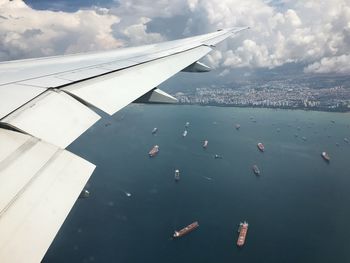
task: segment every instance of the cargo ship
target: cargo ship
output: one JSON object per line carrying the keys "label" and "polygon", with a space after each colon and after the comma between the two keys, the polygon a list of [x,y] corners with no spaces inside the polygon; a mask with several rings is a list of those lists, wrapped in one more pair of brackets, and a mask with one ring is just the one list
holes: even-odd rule
{"label": "cargo ship", "polygon": [[328,162],[330,162],[330,157],[326,152],[322,152],[321,155],[324,160]]}
{"label": "cargo ship", "polygon": [[149,151],[149,156],[152,157],[154,157],[159,151],[159,147],[160,146],[156,145]]}
{"label": "cargo ship", "polygon": [[187,131],[186,129],[185,131],[184,131],[182,136],[185,137],[186,137],[188,132]]}
{"label": "cargo ship", "polygon": [[180,180],[180,173],[178,169],[175,170],[175,174],[174,178],[176,182]]}
{"label": "cargo ship", "polygon": [[197,221],[194,222],[182,229],[178,231],[175,231],[173,235],[174,238],[182,237],[182,236],[187,234],[192,231],[198,227],[199,227],[199,225]]}
{"label": "cargo ship", "polygon": [[240,128],[240,124],[236,124],[235,128],[237,129],[235,130],[239,130]]}
{"label": "cargo ship", "polygon": [[257,165],[253,165],[252,170],[253,168],[253,171],[256,175],[260,175],[260,171]]}
{"label": "cargo ship", "polygon": [[152,134],[156,134],[156,133],[158,129],[156,127],[152,130]]}
{"label": "cargo ship", "polygon": [[248,229],[248,225],[249,226],[247,222],[245,220],[243,223],[241,222],[238,230],[239,234],[237,242],[237,246],[241,247],[242,246],[244,245]]}
{"label": "cargo ship", "polygon": [[264,152],[264,145],[263,144],[259,142],[257,145],[258,149],[262,152]]}
{"label": "cargo ship", "polygon": [[203,144],[203,148],[205,148],[206,149],[208,145],[208,140],[205,140]]}

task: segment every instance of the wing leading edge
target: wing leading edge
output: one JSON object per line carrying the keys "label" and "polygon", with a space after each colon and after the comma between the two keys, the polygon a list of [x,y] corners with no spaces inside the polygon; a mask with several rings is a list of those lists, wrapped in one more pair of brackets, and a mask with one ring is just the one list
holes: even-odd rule
{"label": "wing leading edge", "polygon": [[108,113],[113,114],[133,101],[162,101],[162,95],[168,103],[175,99],[155,88],[164,81],[183,69],[188,71],[207,70],[203,65],[194,65],[198,60],[210,52],[215,45],[230,36],[247,28],[232,28],[194,37],[151,45],[105,52],[72,55],[25,60],[0,63],[0,160],[0,262],[40,262],[94,169],[94,165],[64,149],[101,117],[88,107],[92,105]]}

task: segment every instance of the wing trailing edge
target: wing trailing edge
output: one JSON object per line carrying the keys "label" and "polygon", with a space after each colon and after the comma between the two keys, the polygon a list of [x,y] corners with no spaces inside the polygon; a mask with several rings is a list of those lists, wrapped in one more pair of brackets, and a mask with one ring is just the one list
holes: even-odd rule
{"label": "wing trailing edge", "polygon": [[101,117],[81,103],[64,92],[59,90],[48,90],[33,100],[3,119],[2,122],[50,143],[58,146],[63,149],[65,148],[98,120]]}
{"label": "wing trailing edge", "polygon": [[24,262],[30,263],[40,262],[89,178],[95,168],[93,164],[71,153],[56,146],[42,141],[31,136],[8,130],[0,129],[0,256],[1,262],[11,263]]}

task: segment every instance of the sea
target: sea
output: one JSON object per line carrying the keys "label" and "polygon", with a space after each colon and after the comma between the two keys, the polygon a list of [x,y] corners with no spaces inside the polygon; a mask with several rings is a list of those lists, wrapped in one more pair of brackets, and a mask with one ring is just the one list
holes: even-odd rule
{"label": "sea", "polygon": [[[91,197],[77,200],[42,262],[117,262],[121,263],[162,262],[200,263],[243,262],[299,262],[350,262],[350,145],[344,138],[350,138],[350,114],[296,110],[285,110],[184,105],[152,105],[132,104],[111,117],[103,114],[103,118],[71,145],[67,149],[95,164],[96,168],[87,185]],[[240,248],[236,246],[239,223],[246,220],[249,224],[245,245]],[[177,239],[172,239],[173,233],[197,220],[200,227],[187,235]],[[155,145],[159,145],[159,154],[153,158],[148,157],[148,151]],[[180,182],[174,182],[174,169],[180,169]],[[329,163],[322,159],[321,151],[326,151],[331,159]],[[257,177],[251,168],[255,163],[262,173]],[[187,136],[182,137],[186,121],[190,123]],[[265,144],[265,152],[260,152],[257,147],[258,142]],[[202,147],[204,140],[209,140],[207,150]],[[152,136],[152,131],[156,126],[159,131]],[[239,131],[235,127],[236,123],[241,125]],[[216,153],[223,158],[214,158]]]}

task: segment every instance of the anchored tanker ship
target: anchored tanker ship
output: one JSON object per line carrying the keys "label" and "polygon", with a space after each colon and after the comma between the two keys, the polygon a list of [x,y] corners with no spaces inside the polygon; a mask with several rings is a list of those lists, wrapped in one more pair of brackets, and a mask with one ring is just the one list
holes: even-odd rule
{"label": "anchored tanker ship", "polygon": [[257,145],[258,149],[262,152],[264,152],[264,145],[263,144],[259,142]]}
{"label": "anchored tanker ship", "polygon": [[245,221],[242,223],[240,223],[239,230],[238,229],[239,235],[237,242],[237,246],[241,247],[242,246],[244,245],[247,233],[248,227],[249,226],[247,222]]}
{"label": "anchored tanker ship", "polygon": [[156,145],[149,151],[149,156],[152,157],[154,157],[159,151],[159,147],[160,146]]}
{"label": "anchored tanker ship", "polygon": [[177,238],[189,233],[190,232],[197,228],[198,226],[199,228],[199,225],[197,221],[193,222],[193,223],[178,231],[175,231],[173,235],[174,238]]}

